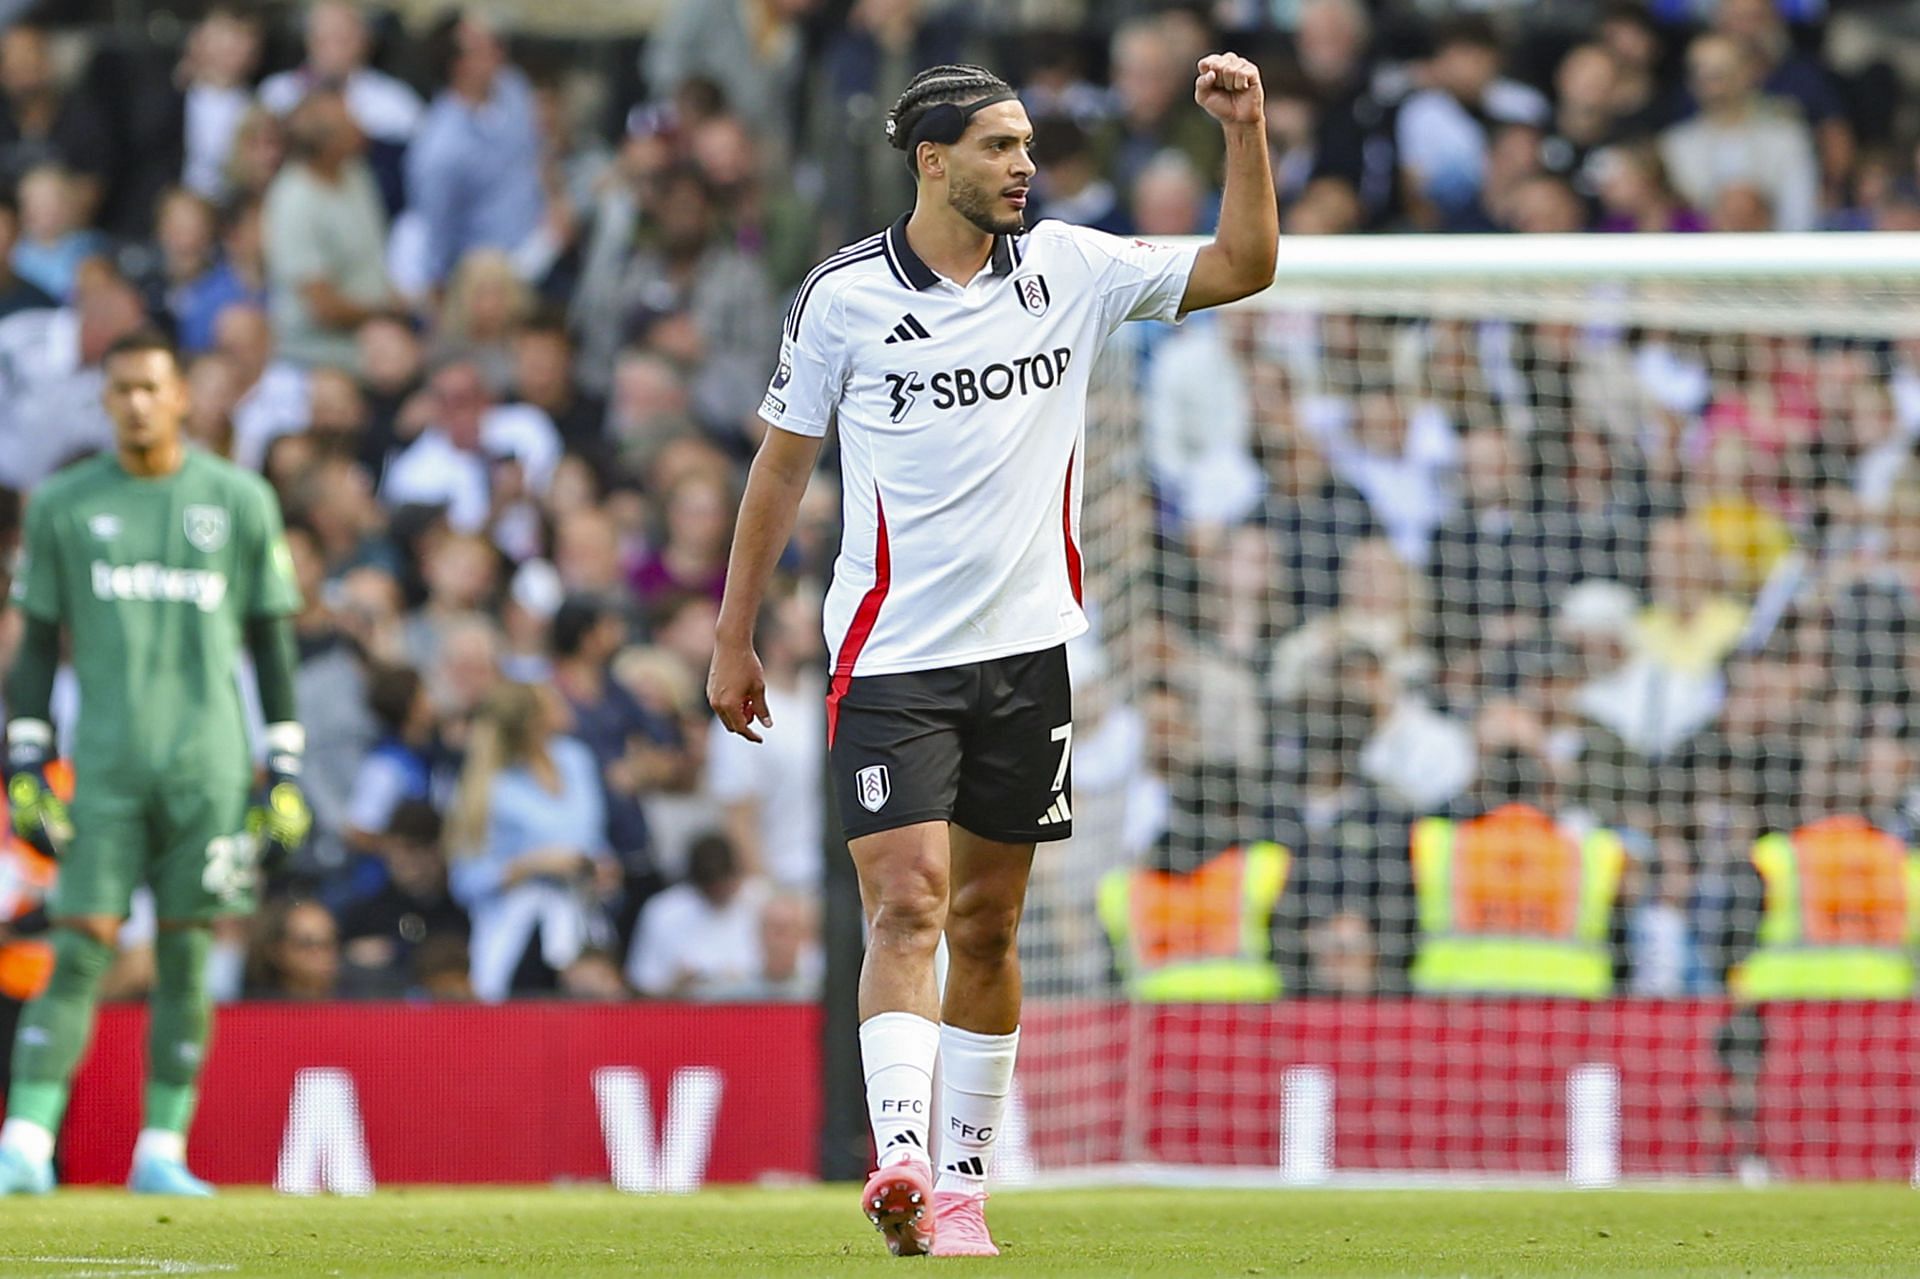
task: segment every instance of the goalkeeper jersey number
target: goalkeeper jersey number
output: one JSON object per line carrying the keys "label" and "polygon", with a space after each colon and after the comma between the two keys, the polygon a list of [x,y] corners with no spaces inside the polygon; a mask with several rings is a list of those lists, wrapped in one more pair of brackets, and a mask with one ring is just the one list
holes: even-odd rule
{"label": "goalkeeper jersey number", "polygon": [[227,778],[249,769],[249,755],[237,671],[247,620],[296,612],[300,602],[276,499],[262,478],[191,447],[177,472],[153,479],[129,475],[112,454],[92,458],[53,476],[31,495],[12,597],[30,616],[66,627],[81,700],[74,750],[76,764],[87,774],[136,782],[158,777]]}

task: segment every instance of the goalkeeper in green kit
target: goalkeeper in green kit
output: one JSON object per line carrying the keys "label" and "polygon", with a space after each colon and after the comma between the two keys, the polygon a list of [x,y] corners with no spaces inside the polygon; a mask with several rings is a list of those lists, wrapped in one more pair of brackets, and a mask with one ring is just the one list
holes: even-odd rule
{"label": "goalkeeper in green kit", "polygon": [[[58,880],[49,903],[56,963],[49,986],[23,1013],[13,1049],[11,1090],[0,1138],[0,1193],[45,1193],[52,1185],[51,1149],[93,1024],[96,996],[135,888],[145,882],[154,893],[159,921],[143,1126],[136,1143],[129,1186],[138,1193],[206,1195],[212,1190],[188,1171],[184,1150],[212,1016],[204,975],[214,918],[252,911],[260,869],[304,841],[312,819],[299,779],[305,736],[294,715],[292,615],[300,603],[275,497],[261,478],[185,444],[182,432],[188,391],[173,348],[163,336],[146,331],[118,341],[104,359],[106,408],[115,426],[115,451],[68,467],[32,492],[12,598],[25,614],[25,636],[7,686],[6,789],[15,832],[59,859]],[[46,784],[55,749],[48,710],[64,627],[81,695],[73,749],[76,789],[69,809]],[[266,785],[256,796],[237,671],[243,649],[252,655],[265,721]]]}

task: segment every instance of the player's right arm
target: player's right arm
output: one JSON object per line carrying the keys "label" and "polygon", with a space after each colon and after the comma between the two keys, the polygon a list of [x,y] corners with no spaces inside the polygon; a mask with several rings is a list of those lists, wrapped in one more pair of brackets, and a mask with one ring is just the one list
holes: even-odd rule
{"label": "player's right arm", "polygon": [[736,523],[708,683],[708,702],[727,729],[757,743],[763,740],[753,726],[772,727],[766,704],[763,670],[752,645],[753,627],[774,568],[789,538],[829,421],[839,403],[846,376],[845,311],[829,268],[822,266],[804,282],[784,321],[778,365],[758,414],[766,428],[752,464]]}
{"label": "player's right arm", "polygon": [[762,740],[753,724],[771,728],[772,719],[766,707],[764,674],[752,644],[752,630],[773,570],[788,541],[821,446],[821,438],[769,426],[755,455],[737,519],[707,690],[710,705],[727,729],[757,743]]}
{"label": "player's right arm", "polygon": [[49,783],[47,771],[56,754],[50,719],[51,694],[58,665],[61,604],[58,555],[53,539],[49,502],[43,497],[29,503],[21,559],[12,589],[12,599],[25,618],[25,628],[5,690],[10,717],[7,729],[6,771],[9,814],[16,834],[46,855],[55,855],[72,832],[66,806]]}

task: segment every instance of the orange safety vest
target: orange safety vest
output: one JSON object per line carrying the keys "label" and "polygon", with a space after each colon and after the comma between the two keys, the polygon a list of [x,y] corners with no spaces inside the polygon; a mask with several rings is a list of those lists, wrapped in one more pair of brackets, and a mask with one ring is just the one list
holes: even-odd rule
{"label": "orange safety vest", "polygon": [[[19,919],[41,905],[51,891],[56,874],[56,863],[13,834],[4,792],[0,787],[0,923]],[[52,944],[36,936],[0,943],[0,997],[23,1002],[38,997],[51,977],[54,961]],[[48,766],[48,780],[56,795],[70,802],[73,795],[73,773],[69,761],[57,760]]]}
{"label": "orange safety vest", "polygon": [[1839,816],[1808,824],[1789,836],[1776,833],[1758,839],[1750,856],[1765,886],[1765,905],[1753,952],[1729,973],[1729,988],[1747,999],[1891,999],[1911,997],[1915,987],[1914,946],[1920,942],[1920,860],[1896,836],[1875,829],[1861,816]]}
{"label": "orange safety vest", "polygon": [[1281,975],[1271,953],[1268,924],[1285,884],[1290,854],[1278,843],[1263,841],[1224,851],[1187,875],[1148,869],[1112,871],[1100,882],[1097,905],[1132,997],[1147,1002],[1235,1002],[1272,1000],[1282,993]]}
{"label": "orange safety vest", "polygon": [[1410,974],[1416,989],[1439,992],[1540,994],[1598,998],[1612,990],[1609,926],[1626,858],[1617,835],[1599,830],[1579,842],[1558,827],[1548,815],[1528,805],[1511,804],[1459,824],[1435,817],[1416,825],[1411,848],[1422,941]]}

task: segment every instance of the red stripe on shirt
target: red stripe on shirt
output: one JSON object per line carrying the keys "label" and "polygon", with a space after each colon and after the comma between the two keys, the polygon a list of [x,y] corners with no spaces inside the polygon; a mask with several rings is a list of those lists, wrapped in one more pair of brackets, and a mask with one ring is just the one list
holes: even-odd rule
{"label": "red stripe on shirt", "polygon": [[1070,457],[1066,475],[1063,503],[1063,533],[1067,569],[1072,593],[1077,605],[1083,604],[1082,561],[1080,552],[1075,543],[1072,530],[1072,472],[1076,451]]}
{"label": "red stripe on shirt", "polygon": [[890,555],[884,509],[876,490],[877,528],[875,558],[875,580],[861,600],[837,655],[826,703],[828,742],[830,748],[836,732],[839,703],[849,689],[855,663],[873,630],[890,585]]}

